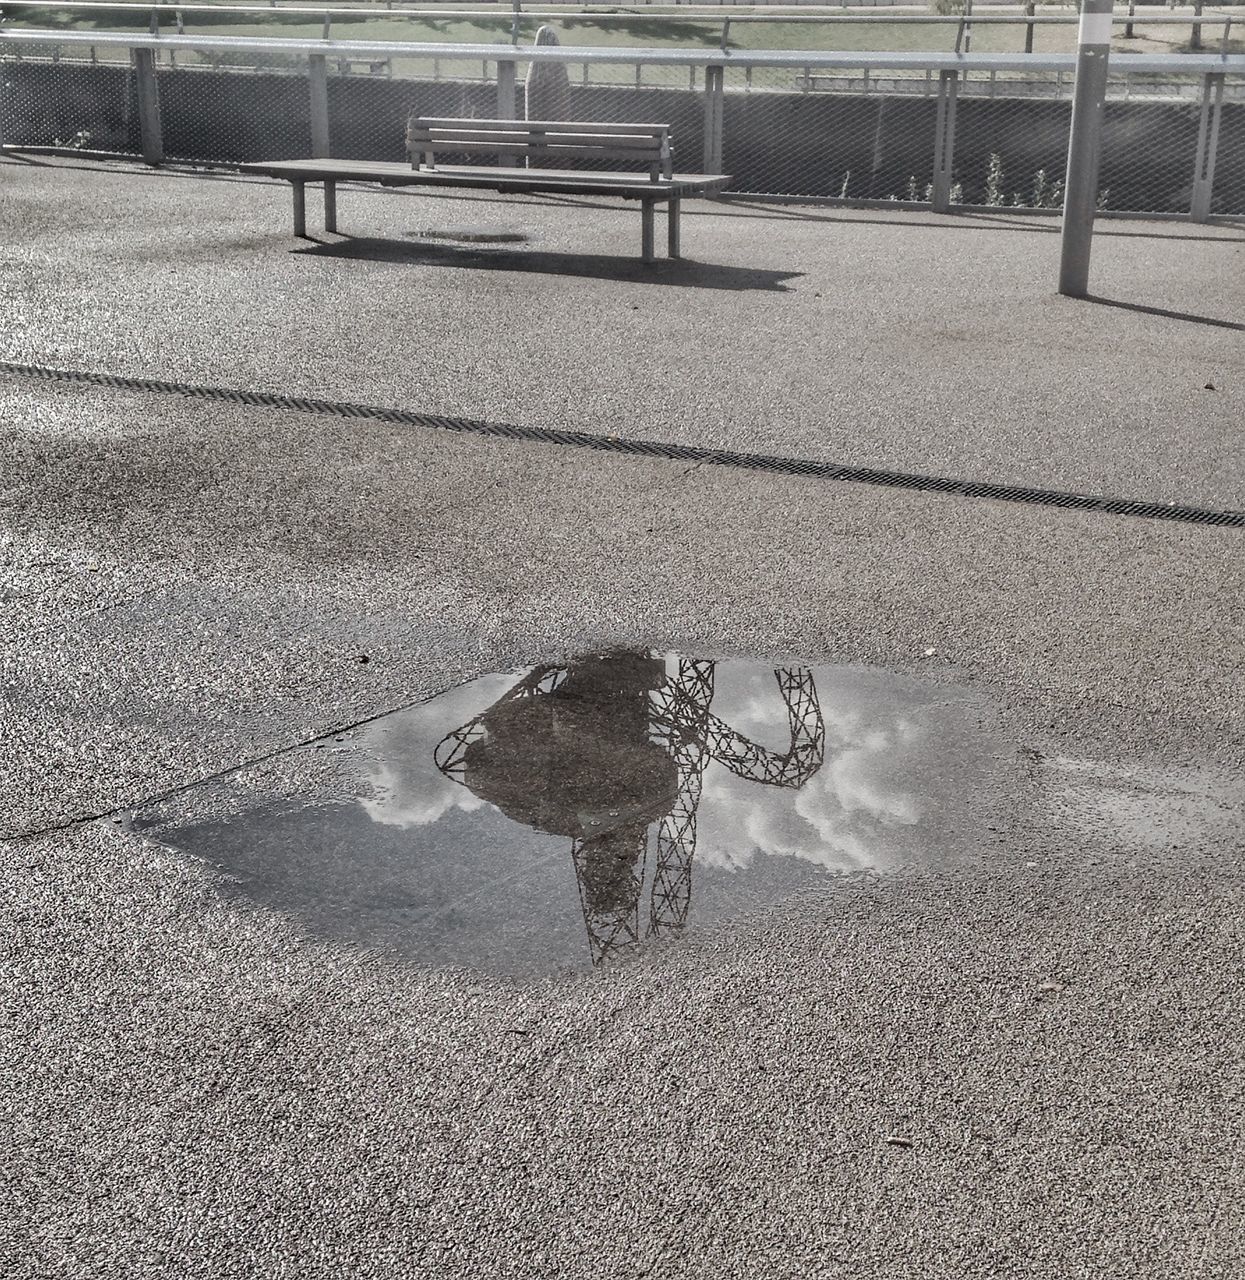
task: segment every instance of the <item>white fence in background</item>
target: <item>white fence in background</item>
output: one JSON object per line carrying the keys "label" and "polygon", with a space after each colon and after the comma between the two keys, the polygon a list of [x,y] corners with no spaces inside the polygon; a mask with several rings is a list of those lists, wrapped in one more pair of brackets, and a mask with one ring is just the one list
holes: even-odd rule
{"label": "white fence in background", "polygon": [[[310,152],[376,159],[401,156],[401,122],[408,111],[512,118],[529,112],[528,72],[541,64],[565,69],[561,118],[670,120],[683,166],[734,175],[734,194],[853,202],[896,201],[947,211],[954,206],[1047,210],[1059,207],[1066,154],[1068,101],[1076,56],[1039,53],[799,51],[383,41],[54,29],[0,28],[0,139],[9,147],[50,146],[222,164]],[[1245,54],[1205,53],[1116,56],[1108,99],[1100,207],[1108,211],[1207,218],[1245,215]]]}

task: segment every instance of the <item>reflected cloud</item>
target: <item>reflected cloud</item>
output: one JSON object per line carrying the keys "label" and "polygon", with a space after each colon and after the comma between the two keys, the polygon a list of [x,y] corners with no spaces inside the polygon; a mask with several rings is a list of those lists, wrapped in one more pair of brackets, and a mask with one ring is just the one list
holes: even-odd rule
{"label": "reflected cloud", "polygon": [[[904,785],[903,778],[911,775],[927,734],[898,713],[884,729],[867,717],[879,713],[876,707],[851,710],[841,704],[850,692],[836,689],[823,694],[823,705],[838,700],[838,714],[826,714],[826,760],[821,770],[793,796],[765,791],[742,791],[715,768],[706,774],[701,810],[701,859],[708,865],[745,869],[757,854],[803,859],[832,872],[890,868],[901,860],[892,840],[884,838],[893,828],[914,826],[920,821],[924,807],[922,798]],[[752,732],[771,732],[775,717],[759,699],[751,698],[740,713],[726,712]]]}
{"label": "reflected cloud", "polygon": [[361,734],[358,742],[369,752],[364,777],[373,794],[359,801],[372,821],[396,827],[428,826],[455,810],[471,813],[486,803],[448,779],[436,766],[432,749],[446,734],[500,698],[519,681],[518,675],[489,675],[457,687],[424,704],[389,718]]}

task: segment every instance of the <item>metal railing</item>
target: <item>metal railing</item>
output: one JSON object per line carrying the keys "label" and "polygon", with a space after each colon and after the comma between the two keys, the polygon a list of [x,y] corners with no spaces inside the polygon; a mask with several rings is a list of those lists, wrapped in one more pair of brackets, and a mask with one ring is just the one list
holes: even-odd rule
{"label": "metal railing", "polygon": [[[161,34],[0,28],[0,141],[11,147],[47,146],[219,164],[302,154],[400,160],[405,114],[624,120],[669,120],[682,166],[733,174],[731,194],[771,198],[920,205],[937,210],[981,206],[1027,211],[1059,208],[1066,155],[1073,55],[628,48]],[[1106,111],[1100,205],[1104,210],[1194,218],[1245,215],[1245,54],[1136,54],[1116,60]],[[383,72],[360,77],[352,69],[371,63]]]}
{"label": "metal railing", "polygon": [[[387,23],[403,19],[414,25],[434,26],[445,19],[460,22],[475,20],[509,27],[510,42],[516,44],[539,23],[557,19],[608,34],[613,28],[623,32],[640,17],[634,10],[544,3],[524,9],[522,0],[446,0],[450,7],[421,7],[401,4],[333,6],[271,0],[267,3],[181,3],[177,0],[133,1],[73,0],[51,7],[43,0],[5,0],[0,6],[0,21],[12,22],[28,13],[41,22],[53,17],[57,29],[70,29],[99,15],[127,19],[156,33],[162,25],[184,35],[188,20],[315,25],[323,39],[331,37],[334,23],[363,28],[373,19]],[[662,10],[641,20],[650,26],[657,21],[676,37],[681,31],[704,37],[707,27],[720,22],[722,47],[729,47],[732,33],[760,24],[884,29],[916,27],[954,29],[954,51],[970,52],[974,31],[1004,28],[1024,31],[1024,52],[1032,53],[1036,28],[1064,28],[1071,39],[1078,20],[1074,6],[1057,13],[1037,13],[1036,0],[1025,0],[1024,5],[974,5],[974,0],[961,0],[959,14],[940,14],[890,11],[884,14],[832,12],[812,2],[779,12],[736,12],[738,0],[696,3],[672,10],[664,0],[645,0],[646,6]],[[1208,9],[1198,0],[1180,12],[1132,0],[1111,19],[1126,39],[1136,38],[1136,29],[1189,28],[1189,50],[1230,52],[1233,24],[1240,21],[1227,4]],[[869,7],[878,7],[882,0],[867,0]]]}

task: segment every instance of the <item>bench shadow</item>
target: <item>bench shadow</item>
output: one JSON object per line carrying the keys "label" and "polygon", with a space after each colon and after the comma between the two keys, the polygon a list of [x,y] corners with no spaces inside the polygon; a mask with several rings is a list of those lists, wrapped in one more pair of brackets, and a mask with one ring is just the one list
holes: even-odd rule
{"label": "bench shadow", "polygon": [[683,258],[675,260],[661,258],[649,265],[638,259],[612,255],[580,254],[527,249],[519,250],[477,246],[460,246],[428,241],[409,243],[389,239],[348,237],[337,241],[312,241],[293,253],[317,257],[480,270],[513,271],[688,288],[742,291],[793,292],[786,282],[800,277],[805,273],[739,267],[699,262]]}

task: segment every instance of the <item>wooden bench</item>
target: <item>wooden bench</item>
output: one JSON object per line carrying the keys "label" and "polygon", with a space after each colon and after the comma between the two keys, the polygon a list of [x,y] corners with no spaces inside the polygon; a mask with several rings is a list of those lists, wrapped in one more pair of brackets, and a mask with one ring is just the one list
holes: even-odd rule
{"label": "wooden bench", "polygon": [[[654,211],[659,202],[668,206],[668,256],[679,258],[681,198],[722,190],[730,176],[674,173],[669,125],[585,122],[410,117],[405,138],[410,164],[318,158],[247,163],[241,169],[290,181],[293,190],[294,232],[306,237],[305,186],[323,184],[325,231],[337,232],[337,185],[342,182],[364,182],[384,185],[476,188],[501,192],[613,196],[641,202],[642,261],[654,262]],[[624,170],[560,167],[604,162],[629,166]],[[478,156],[493,163],[441,163],[446,155],[456,160]]]}

